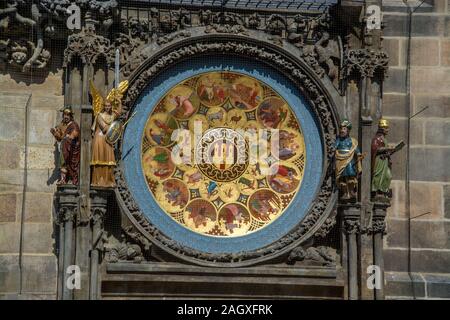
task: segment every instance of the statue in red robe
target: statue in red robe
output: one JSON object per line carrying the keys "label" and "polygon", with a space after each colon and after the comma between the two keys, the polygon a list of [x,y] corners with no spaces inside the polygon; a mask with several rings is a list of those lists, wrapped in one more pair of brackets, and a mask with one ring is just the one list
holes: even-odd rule
{"label": "statue in red robe", "polygon": [[71,183],[77,186],[78,182],[80,159],[80,129],[78,124],[73,120],[73,113],[70,107],[67,107],[62,110],[63,114],[63,118],[60,124],[54,128],[49,130],[56,139],[58,143],[60,174],[60,178],[57,184],[66,184]]}

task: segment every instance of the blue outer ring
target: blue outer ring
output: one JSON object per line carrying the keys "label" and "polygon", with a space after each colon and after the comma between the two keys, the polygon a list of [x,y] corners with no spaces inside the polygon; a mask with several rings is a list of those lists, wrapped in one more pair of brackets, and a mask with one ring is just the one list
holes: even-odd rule
{"label": "blue outer ring", "polygon": [[[196,57],[174,65],[169,69],[158,75],[143,91],[137,101],[134,109],[136,113],[127,126],[123,136],[122,157],[125,178],[129,188],[136,202],[143,213],[162,233],[183,245],[200,251],[212,253],[232,253],[255,250],[273,243],[286,234],[305,217],[320,185],[323,167],[323,147],[319,125],[313,112],[301,93],[289,79],[273,69],[262,63],[234,57],[214,55],[216,56]],[[296,114],[304,135],[306,151],[306,165],[303,180],[298,193],[286,211],[266,227],[250,234],[238,237],[214,237],[198,234],[182,226],[165,213],[155,201],[148,188],[141,165],[141,141],[146,122],[156,104],[171,88],[184,80],[204,72],[225,70],[234,71],[251,76],[267,84],[279,93],[288,103]]]}

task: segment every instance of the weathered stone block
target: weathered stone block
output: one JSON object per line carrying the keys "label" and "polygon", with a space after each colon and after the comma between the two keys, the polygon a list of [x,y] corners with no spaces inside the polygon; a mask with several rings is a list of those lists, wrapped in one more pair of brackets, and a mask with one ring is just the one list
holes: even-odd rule
{"label": "weathered stone block", "polygon": [[50,223],[24,223],[24,244],[23,251],[26,253],[52,253],[54,240],[53,237],[53,225]]}
{"label": "weathered stone block", "polygon": [[385,80],[383,87],[384,92],[389,93],[395,92],[396,93],[405,93],[406,91],[406,85],[405,87],[406,81],[406,72],[405,68],[391,67],[388,71],[388,76]]}
{"label": "weathered stone block", "polygon": [[[450,222],[441,221],[434,221],[412,220],[411,223],[411,248],[426,248],[445,249],[450,248]],[[386,242],[389,247],[408,247],[408,220],[389,219],[387,222],[387,238]],[[427,218],[424,216],[420,218]]]}
{"label": "weathered stone block", "polygon": [[388,14],[384,13],[383,15],[383,19],[384,27],[383,32],[384,36],[388,37],[389,36],[407,36],[408,26],[407,16],[402,14]]}
{"label": "weathered stone block", "polygon": [[[442,219],[443,215],[442,201],[443,195],[442,184],[412,181],[410,184],[411,218],[427,213],[429,213],[422,218],[431,219]],[[392,209],[389,209],[390,217],[401,218],[409,218],[408,214],[406,211],[406,198],[404,181],[393,181],[392,185],[393,193]]]}
{"label": "weathered stone block", "polygon": [[19,71],[9,70],[8,74],[0,74],[0,82],[2,85],[2,91],[7,92],[18,92],[18,94],[30,93],[37,92],[42,94],[44,91],[46,95],[54,95],[58,96],[62,94],[63,80],[63,72],[62,67],[55,72],[48,74],[43,82],[36,81],[36,78],[32,83],[30,76]]}
{"label": "weathered stone block", "polygon": [[[31,102],[33,109],[47,109],[59,111],[64,105],[64,96],[60,95],[41,95],[33,94]],[[61,119],[61,113],[58,113],[58,115],[57,119]]]}
{"label": "weathered stone block", "polygon": [[[450,262],[450,251],[445,251],[433,249],[415,249],[411,251],[411,271],[414,272],[441,273],[447,273]],[[408,269],[408,249],[396,249],[386,248],[384,251],[385,271],[395,271],[406,272]]]}
{"label": "weathered stone block", "polygon": [[11,292],[18,292],[19,288],[19,272],[18,259],[18,255],[0,255],[0,292],[6,293]]}
{"label": "weathered stone block", "polygon": [[397,180],[401,180],[405,179],[406,175],[406,169],[405,165],[406,161],[406,156],[407,152],[406,148],[403,148],[403,149],[397,152],[393,155],[391,159],[392,161],[392,169],[391,167],[392,178]]}
{"label": "weathered stone block", "polygon": [[[434,36],[443,35],[445,32],[445,25],[446,21],[444,16],[433,15],[420,13],[421,14],[416,13],[413,17],[411,34],[414,36]],[[383,31],[385,36],[402,36],[406,37],[408,34],[408,15],[404,14],[389,14],[383,14],[383,19],[385,27]]]}
{"label": "weathered stone block", "polygon": [[46,110],[33,110],[30,112],[29,133],[29,142],[37,144],[54,144],[54,138],[50,132],[50,128],[54,127],[55,119],[54,115],[55,113],[54,111]]}
{"label": "weathered stone block", "polygon": [[387,93],[383,95],[383,106],[382,108],[383,112],[383,116],[407,117],[409,108],[406,104],[406,95],[397,93]]}
{"label": "weathered stone block", "polygon": [[446,27],[445,26],[446,20],[445,16],[441,15],[432,15],[424,13],[424,14],[420,13],[413,16],[412,25],[412,37],[419,36],[431,36],[435,37],[440,35],[444,35]]}
{"label": "weathered stone block", "polygon": [[23,192],[24,170],[1,170],[0,168],[0,192]]}
{"label": "weathered stone block", "polygon": [[427,285],[427,293],[429,298],[450,298],[450,274],[423,274]]}
{"label": "weathered stone block", "polygon": [[386,272],[385,275],[386,284],[385,289],[385,295],[391,297],[412,297],[421,298],[425,297],[425,283],[422,277],[418,274],[412,273],[411,276],[405,272]]}
{"label": "weathered stone block", "polygon": [[447,10],[447,1],[449,0],[429,0],[433,5],[434,12],[440,12],[445,13]]}
{"label": "weathered stone block", "polygon": [[448,94],[449,90],[448,83],[450,83],[450,73],[448,70],[441,68],[413,68],[411,71],[411,91],[417,94],[421,93],[438,94]]}
{"label": "weathered stone block", "polygon": [[389,57],[389,66],[398,66],[400,63],[400,40],[397,38],[384,38],[382,43],[384,50],[388,53]]}
{"label": "weathered stone block", "polygon": [[2,85],[2,92],[0,92],[0,107],[3,108],[12,108],[25,109],[26,106],[30,98],[31,94],[32,93],[26,92],[6,92]]}
{"label": "weathered stone block", "polygon": [[19,252],[20,234],[20,223],[0,223],[0,254],[4,254],[8,253],[11,254]]}
{"label": "weathered stone block", "polygon": [[[390,130],[387,139],[390,143],[397,143],[403,140],[406,142],[407,138],[407,133],[408,119],[397,119],[399,118],[394,119],[386,117],[390,123]],[[415,144],[423,144],[423,121],[419,119],[414,119],[410,121],[410,143],[414,145]],[[393,158],[396,156],[394,154]]]}
{"label": "weathered stone block", "polygon": [[23,293],[20,296],[16,293],[11,293],[9,294],[0,294],[0,300],[56,300],[56,294],[47,294]]}
{"label": "weathered stone block", "polygon": [[24,129],[25,109],[16,108],[2,107],[0,110],[0,140],[7,141],[13,141],[17,143],[24,143],[24,137],[25,127]]}
{"label": "weathered stone block", "polygon": [[30,192],[26,194],[25,207],[25,222],[33,222],[50,223],[52,218],[52,194],[44,193]]}
{"label": "weathered stone block", "polygon": [[41,255],[37,256],[29,255],[23,255],[23,291],[30,293],[56,293],[57,269],[57,261],[55,256],[51,255]]}
{"label": "weathered stone block", "polygon": [[435,120],[437,121],[428,120],[425,125],[425,143],[428,145],[433,145],[450,146],[450,121],[446,122],[447,121]]}
{"label": "weathered stone block", "polygon": [[59,177],[57,172],[53,170],[44,170],[35,169],[31,170],[28,170],[27,175],[27,190],[30,192],[48,192],[50,193],[54,192],[56,187],[55,182]]}
{"label": "weathered stone block", "polygon": [[51,169],[55,168],[55,147],[35,147],[30,146],[28,149],[28,169]]}
{"label": "weathered stone block", "polygon": [[445,39],[441,40],[441,65],[444,66],[450,66],[450,39]]}
{"label": "weathered stone block", "polygon": [[0,162],[0,168],[5,169],[15,169],[19,167],[20,163],[20,153],[21,151],[19,147],[16,143],[8,142],[0,142],[0,155],[1,153]]}
{"label": "weathered stone block", "polygon": [[406,272],[408,269],[408,259],[407,250],[402,248],[403,249],[397,249],[399,248],[394,249],[390,248],[384,248],[384,258],[385,270],[388,271]]}
{"label": "weathered stone block", "polygon": [[437,95],[432,94],[428,95],[414,95],[414,114],[420,111],[426,106],[430,106],[428,108],[416,116],[417,118],[428,117],[450,118],[450,95]]}
{"label": "weathered stone block", "polygon": [[12,222],[16,221],[17,198],[16,194],[0,194],[0,222]]}
{"label": "weathered stone block", "polygon": [[439,57],[440,53],[439,46],[439,40],[435,39],[419,38],[412,38],[411,45],[411,66],[434,66],[439,65]]}
{"label": "weathered stone block", "polygon": [[445,185],[443,186],[444,190],[444,216],[446,219],[450,219],[450,185]]}
{"label": "weathered stone block", "polygon": [[448,167],[448,159],[450,159],[450,148],[417,148],[413,146],[410,151],[411,151],[410,171],[412,180],[425,181],[435,181],[450,182],[450,171]]}

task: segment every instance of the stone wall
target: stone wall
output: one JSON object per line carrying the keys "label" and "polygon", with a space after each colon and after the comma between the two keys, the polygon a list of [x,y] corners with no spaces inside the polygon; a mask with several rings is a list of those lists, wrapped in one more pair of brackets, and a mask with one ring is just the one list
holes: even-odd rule
{"label": "stone wall", "polygon": [[[54,251],[55,239],[53,224],[53,193],[55,189],[54,181],[58,178],[55,169],[55,149],[54,140],[48,129],[61,120],[59,110],[63,105],[64,98],[62,94],[62,71],[48,74],[45,79],[26,77],[18,73],[0,73],[0,276],[0,298],[56,299],[57,258]],[[20,271],[22,275],[22,288],[20,288]]]}
{"label": "stone wall", "polygon": [[411,143],[409,167],[410,179],[410,213],[406,205],[406,148],[393,157],[393,204],[388,213],[387,232],[385,239],[385,265],[387,272],[387,298],[417,297],[415,298],[450,298],[450,171],[449,167],[450,155],[450,1],[444,0],[429,1],[414,13],[412,18],[411,69],[410,85],[411,95],[411,106],[407,104],[407,87],[406,83],[408,43],[408,16],[403,7],[394,7],[384,8],[384,45],[391,57],[388,78],[384,87],[383,114],[391,121],[392,127],[389,138],[390,142],[406,141],[408,117],[429,106],[426,110],[411,119],[410,134]]}

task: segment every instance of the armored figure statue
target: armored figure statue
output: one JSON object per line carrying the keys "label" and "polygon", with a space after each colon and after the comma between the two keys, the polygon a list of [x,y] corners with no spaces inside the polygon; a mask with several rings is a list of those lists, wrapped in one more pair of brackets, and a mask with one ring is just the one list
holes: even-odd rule
{"label": "armored figure statue", "polygon": [[58,142],[60,173],[60,178],[57,184],[66,184],[70,182],[76,186],[78,183],[78,176],[80,161],[80,132],[79,125],[74,121],[71,107],[67,107],[62,110],[63,114],[63,118],[60,124],[54,128],[49,129]]}
{"label": "armored figure statue", "polygon": [[349,135],[352,125],[348,120],[344,120],[340,126],[339,136],[337,137],[335,147],[335,174],[340,193],[341,200],[348,201],[352,201],[356,200],[358,185],[358,177],[361,173],[362,170],[361,165],[362,156],[358,146],[358,141]]}
{"label": "armored figure statue", "polygon": [[403,141],[395,146],[389,146],[386,137],[389,131],[389,124],[387,120],[383,118],[379,120],[378,126],[378,130],[375,136],[372,140],[371,149],[371,158],[372,180],[371,188],[373,197],[390,198],[390,185],[392,177],[391,170],[392,165],[391,160],[391,155],[401,149],[404,145]]}
{"label": "armored figure statue", "polygon": [[92,172],[91,185],[97,187],[115,187],[115,182],[113,173],[116,162],[114,152],[114,137],[117,137],[117,131],[121,131],[121,127],[116,120],[120,115],[122,111],[122,106],[121,99],[128,86],[128,81],[121,82],[117,88],[112,89],[108,96],[104,100],[91,81],[90,85],[91,93],[93,100],[93,105],[94,121],[92,127],[93,140],[92,141],[92,155],[91,162]]}

